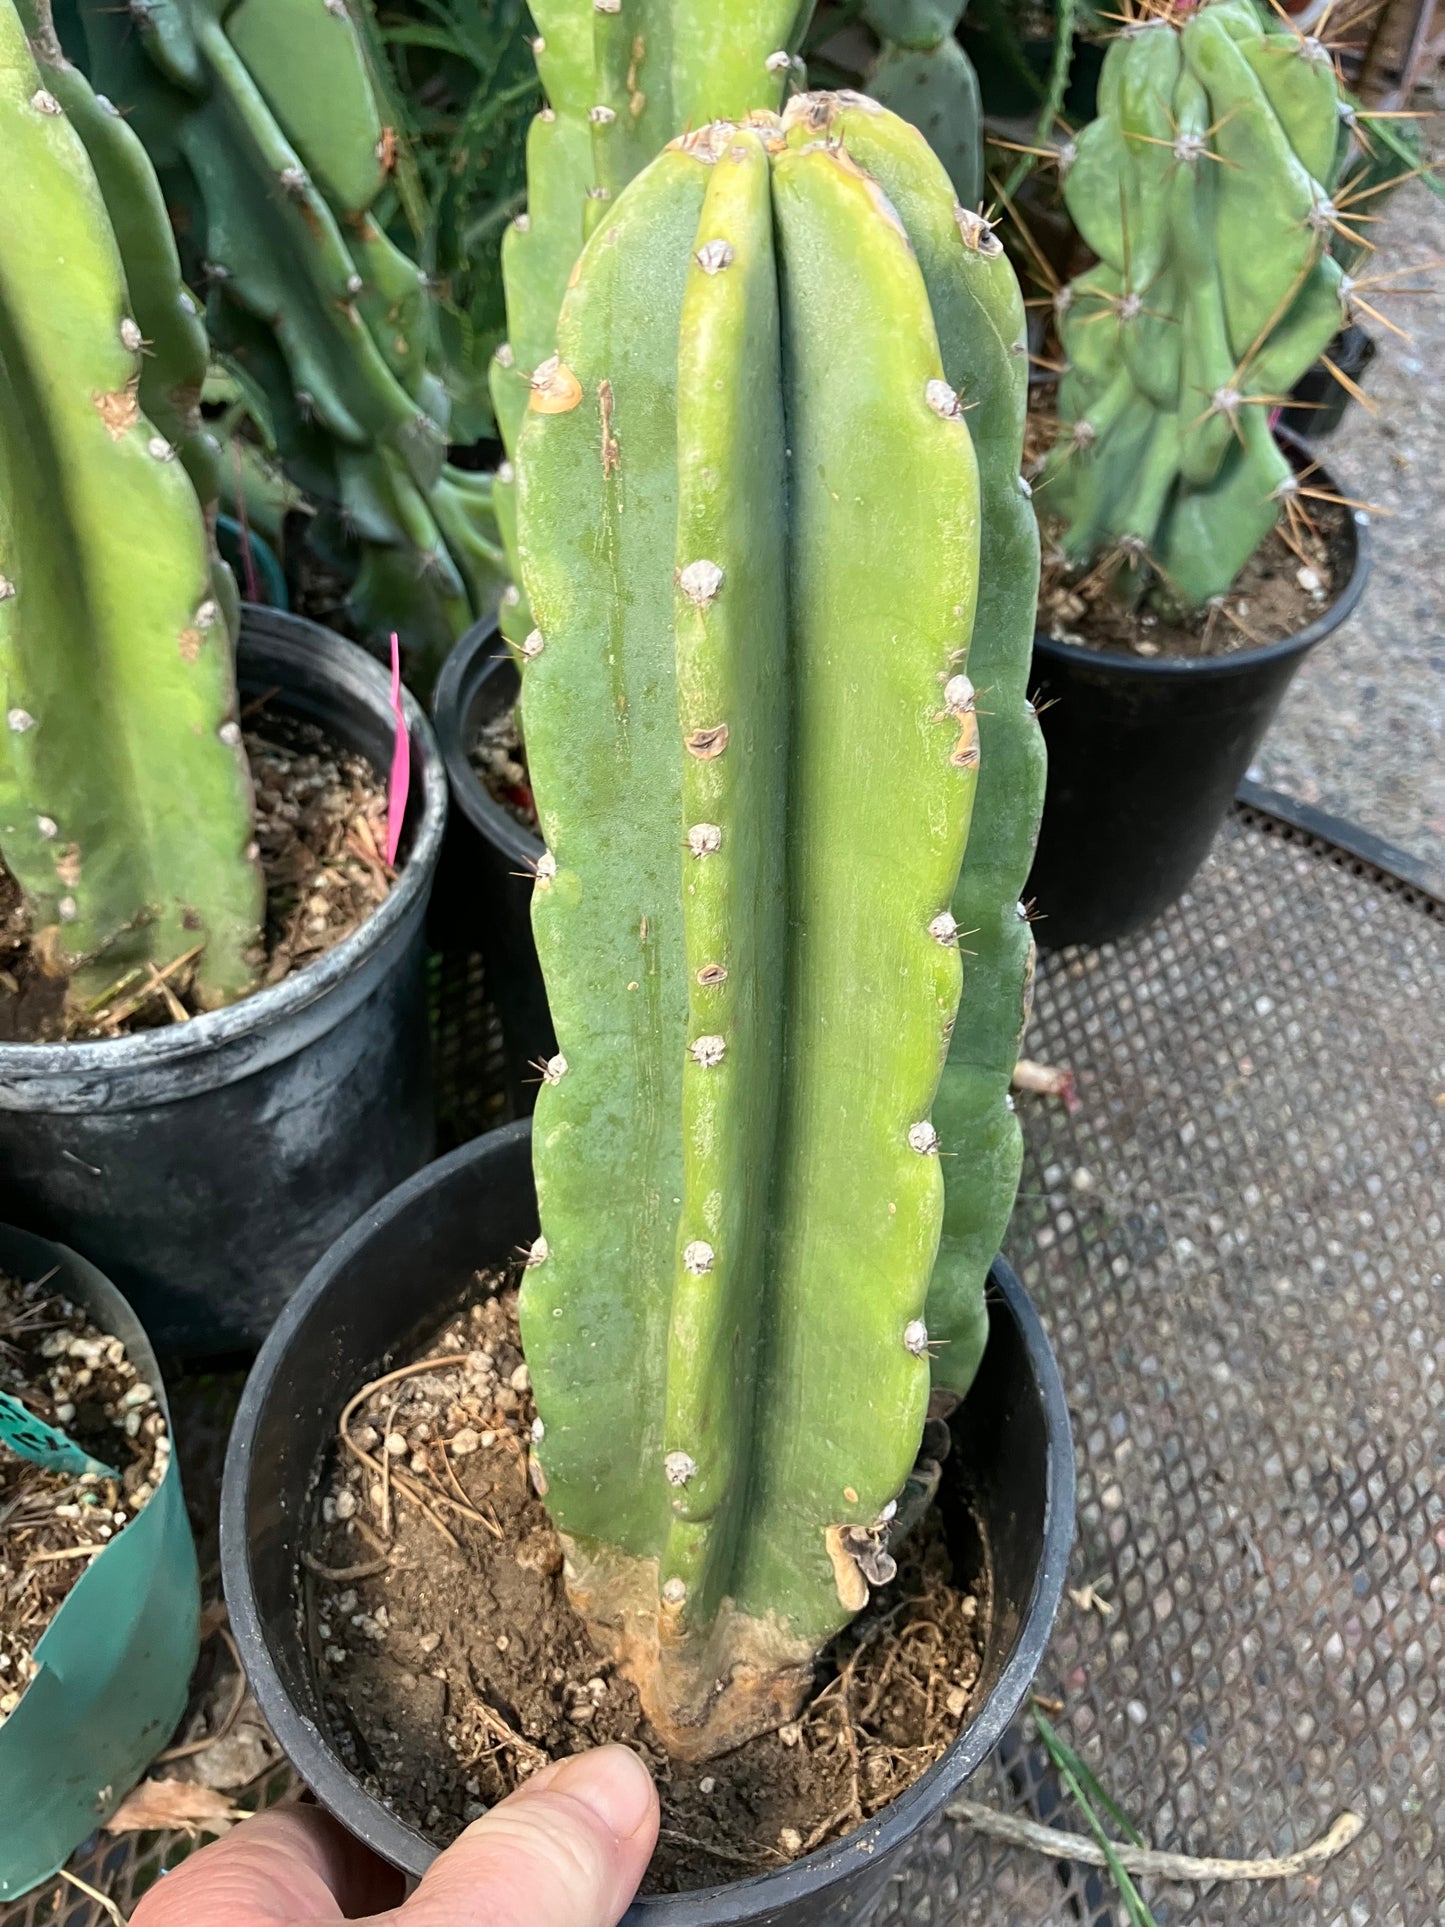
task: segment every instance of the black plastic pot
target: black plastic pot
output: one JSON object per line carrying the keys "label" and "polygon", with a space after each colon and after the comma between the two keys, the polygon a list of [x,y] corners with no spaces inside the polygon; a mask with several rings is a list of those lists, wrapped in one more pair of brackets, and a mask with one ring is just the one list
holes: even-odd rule
{"label": "black plastic pot", "polygon": [[[1278,425],[1308,441],[1317,441],[1337,431],[1353,396],[1321,358],[1310,367],[1291,391],[1291,403],[1280,411]],[[1328,347],[1328,359],[1357,386],[1377,353],[1377,345],[1372,335],[1355,323],[1339,332]]]}
{"label": "black plastic pot", "polygon": [[1036,937],[1043,947],[1104,943],[1151,922],[1184,893],[1200,866],[1287,688],[1307,653],[1344,623],[1361,599],[1370,566],[1366,518],[1357,512],[1346,521],[1346,578],[1333,605],[1298,634],[1266,647],[1211,658],[1141,658],[1036,636],[1032,674],[1048,756],[1046,800],[1035,860],[1024,894],[1034,911]]}
{"label": "black plastic pot", "polygon": [[[364,1216],[312,1271],[264,1346],[240,1404],[226,1464],[221,1521],[223,1578],[232,1624],[256,1697],[287,1755],[323,1804],[372,1849],[414,1877],[425,1871],[436,1851],[356,1782],[328,1740],[325,1712],[297,1622],[303,1558],[315,1502],[317,1469],[347,1397],[417,1336],[432,1330],[469,1291],[476,1267],[504,1263],[537,1232],[528,1120],[470,1143],[430,1167]],[[1038,1667],[1061,1595],[1073,1533],[1074,1469],[1069,1419],[1058,1371],[1041,1324],[1013,1273],[1000,1261],[992,1274],[990,1339],[977,1385],[952,1420],[955,1441],[940,1497],[961,1580],[989,1570],[993,1602],[978,1702],[972,1719],[947,1754],[905,1794],[844,1841],[764,1876],[690,1894],[639,1899],[626,1916],[625,1927],[810,1927],[867,1921],[906,1849],[987,1756],[1017,1712]]]}
{"label": "black plastic pot", "polygon": [[475,624],[458,642],[444,664],[433,694],[432,716],[445,765],[453,804],[432,910],[431,931],[438,949],[475,951],[483,957],[488,993],[499,1015],[504,1041],[508,1106],[514,1117],[531,1113],[540,1081],[536,1066],[556,1052],[556,1040],[531,929],[530,912],[533,873],[545,845],[495,800],[471,765],[468,754],[482,725],[512,709],[520,690],[519,675],[492,618]]}
{"label": "black plastic pot", "polygon": [[[0,1218],[71,1244],[107,1273],[135,1306],[158,1352],[200,1357],[254,1349],[313,1262],[364,1209],[430,1158],[434,1140],[425,977],[424,915],[443,836],[448,798],[440,758],[426,716],[407,696],[413,772],[399,880],[375,915],[323,958],[290,978],[227,1008],[169,1027],[111,1040],[41,1045],[0,1044]],[[279,611],[246,608],[239,655],[241,698],[320,724],[332,737],[388,769],[393,735],[388,676],[363,650],[316,625]]]}

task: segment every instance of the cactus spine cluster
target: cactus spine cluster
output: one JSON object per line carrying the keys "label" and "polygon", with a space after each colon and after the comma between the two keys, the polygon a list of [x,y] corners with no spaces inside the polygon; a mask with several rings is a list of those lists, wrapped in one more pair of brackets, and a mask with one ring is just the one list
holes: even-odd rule
{"label": "cactus spine cluster", "polygon": [[[0,674],[5,722],[0,735],[0,852],[26,897],[35,951],[81,1005],[148,961],[162,967],[200,949],[194,984],[202,1002],[223,1003],[254,984],[262,886],[250,844],[250,788],[238,725],[225,611],[214,584],[207,522],[186,465],[204,468],[207,452],[194,422],[195,342],[164,215],[137,142],[59,59],[45,15],[31,22],[44,65],[38,68],[12,0],[0,0],[0,149],[5,156],[8,189],[0,199]],[[126,203],[125,265],[97,175]]]}
{"label": "cactus spine cluster", "polygon": [[863,18],[884,44],[864,83],[868,94],[920,129],[946,168],[961,206],[977,209],[983,186],[981,107],[977,74],[955,35],[967,0],[864,0]]}
{"label": "cactus spine cluster", "polygon": [[1344,103],[1328,50],[1292,28],[1266,29],[1252,0],[1211,0],[1197,10],[1131,27],[1110,46],[1101,76],[1098,118],[1081,132],[1063,187],[1069,211],[1099,262],[1062,291],[1061,333],[1068,366],[1058,397],[1061,427],[1039,506],[1062,521],[1061,548],[1077,564],[1114,552],[1124,573],[1151,574],[1166,597],[1190,607],[1224,592],[1276,521],[1295,480],[1270,431],[1269,414],[1340,327],[1346,284],[1329,244],[1347,220],[1330,198],[1349,139]]}
{"label": "cactus spine cluster", "polygon": [[388,139],[361,36],[345,0],[243,0],[223,10],[194,0],[133,0],[128,9],[79,0],[92,78],[124,108],[151,153],[207,291],[211,334],[265,393],[276,443],[294,479],[329,509],[322,529],[338,559],[357,565],[349,596],[353,617],[368,634],[396,628],[422,661],[436,658],[474,617],[496,602],[503,561],[487,479],[446,465],[447,392],[435,371],[433,302],[420,269],[383,233],[375,212],[388,180]]}
{"label": "cactus spine cluster", "polygon": [[[535,374],[520,445],[519,551],[535,625],[521,646],[531,768],[547,850],[538,868],[532,918],[560,1043],[537,1103],[534,1150],[542,1224],[522,1289],[523,1333],[539,1404],[532,1473],[565,1536],[571,1596],[638,1683],[650,1715],[675,1751],[701,1757],[790,1716],[806,1687],[813,1653],[893,1571],[886,1535],[923,1433],[934,1350],[969,1348],[947,1381],[965,1383],[976,1359],[977,1229],[1013,1197],[1008,1148],[963,1177],[967,1199],[946,1276],[933,1274],[948,1213],[933,1103],[953,1039],[960,1150],[998,1137],[996,1066],[1011,1050],[1026,966],[1016,941],[1020,851],[1037,815],[1038,753],[1023,695],[1037,567],[1019,476],[1022,306],[1003,256],[914,131],[859,96],[806,96],[673,141],[596,226],[563,304],[554,353]],[[965,859],[985,722],[1001,747],[976,869]],[[961,956],[958,905],[979,916],[979,956]],[[983,646],[991,685],[975,699],[970,634]]]}
{"label": "cactus spine cluster", "polygon": [[739,118],[753,108],[777,108],[797,65],[795,56],[815,0],[537,0],[531,9],[540,34],[533,46],[547,102],[530,129],[527,156],[528,209],[509,226],[501,249],[509,337],[493,357],[491,397],[509,461],[496,481],[494,497],[514,580],[502,599],[501,627],[517,645],[532,625],[519,593],[511,462],[528,399],[530,377],[554,350],[558,315],[567,282],[587,234],[628,181],[674,136],[718,118]]}

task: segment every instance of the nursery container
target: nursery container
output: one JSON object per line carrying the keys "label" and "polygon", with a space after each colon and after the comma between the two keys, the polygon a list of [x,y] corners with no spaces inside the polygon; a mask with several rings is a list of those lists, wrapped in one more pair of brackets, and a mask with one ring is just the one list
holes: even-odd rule
{"label": "nursery container", "polygon": [[[72,1243],[114,1278],[134,1305],[158,1351],[197,1357],[254,1349],[312,1262],[365,1208],[428,1160],[434,1145],[423,924],[446,819],[446,778],[427,718],[409,694],[404,699],[411,746],[411,784],[399,877],[384,902],[362,926],[307,968],[232,1005],[165,1028],[99,1041],[0,1045],[0,1216]],[[265,699],[273,709],[321,725],[333,739],[388,770],[394,733],[388,674],[359,647],[293,614],[247,607],[238,662],[242,708]]]}
{"label": "nursery container", "polygon": [[[114,1809],[169,1740],[186,1707],[189,1681],[197,1657],[200,1601],[196,1559],[174,1452],[150,1503],[87,1565],[34,1651],[40,1669],[0,1731],[0,1901],[11,1899],[50,1877]],[[139,1375],[164,1398],[158,1364],[134,1310],[99,1270],[67,1247],[0,1225],[0,1269],[25,1282],[47,1278],[46,1291],[62,1294],[83,1307],[100,1330],[121,1340]]]}
{"label": "nursery container", "polygon": [[[1353,396],[1321,358],[1310,367],[1292,389],[1290,402],[1279,413],[1278,425],[1308,441],[1317,441],[1337,431]],[[1357,324],[1349,324],[1329,345],[1328,359],[1358,387],[1377,352],[1377,344],[1371,335]]]}
{"label": "nursery container", "polygon": [[508,712],[519,698],[519,674],[492,618],[473,625],[457,643],[442,668],[432,700],[432,717],[445,765],[453,804],[433,905],[431,928],[438,947],[476,950],[483,958],[489,995],[498,1012],[504,1040],[508,1105],[513,1115],[529,1114],[534,1105],[538,1086],[537,1064],[554,1054],[556,1041],[531,926],[532,873],[545,848],[537,833],[526,828],[495,799],[470,762],[469,753],[483,724]]}
{"label": "nursery container", "polygon": [[[233,1626],[256,1697],[287,1755],[323,1804],[368,1845],[411,1876],[423,1874],[436,1850],[354,1780],[328,1738],[326,1714],[302,1639],[297,1611],[319,1459],[335,1436],[338,1412],[385,1358],[437,1326],[466,1295],[477,1267],[505,1265],[537,1232],[528,1120],[477,1139],[429,1167],[371,1210],[315,1266],[263,1347],[237,1414],[225,1471],[222,1510],[223,1578]],[[764,1875],[686,1894],[639,1898],[623,1927],[810,1927],[867,1921],[909,1846],[986,1757],[1018,1710],[1037,1670],[1061,1595],[1073,1532],[1074,1466],[1068,1414],[1058,1370],[1039,1319],[1011,1270],[1000,1261],[992,1272],[989,1345],[974,1388],[953,1418],[954,1449],[945,1463],[940,1502],[963,1580],[978,1572],[982,1544],[992,1580],[992,1609],[973,1717],[944,1756],[906,1792],[845,1839]]]}
{"label": "nursery container", "polygon": [[[1367,517],[1356,510],[1345,519],[1340,590],[1331,606],[1298,633],[1267,646],[1207,658],[1143,658],[1035,636],[1032,683],[1048,752],[1047,792],[1036,856],[1024,894],[1033,907],[1037,940],[1043,947],[1106,943],[1150,922],[1181,896],[1198,870],[1295,673],[1307,654],[1348,619],[1363,595],[1369,568]],[[1279,436],[1297,463],[1310,459],[1296,438]]]}
{"label": "nursery container", "polygon": [[256,604],[282,611],[289,610],[289,595],[285,575],[275,550],[264,536],[232,516],[222,513],[216,516],[216,541],[220,555],[230,568],[243,594]]}

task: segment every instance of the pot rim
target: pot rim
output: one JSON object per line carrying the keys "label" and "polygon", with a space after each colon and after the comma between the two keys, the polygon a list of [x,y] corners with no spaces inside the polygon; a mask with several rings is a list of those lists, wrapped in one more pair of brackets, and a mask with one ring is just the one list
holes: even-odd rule
{"label": "pot rim", "polygon": [[[1037,629],[1033,645],[1037,653],[1058,662],[1096,666],[1102,673],[1145,678],[1178,677],[1200,680],[1239,673],[1305,652],[1330,635],[1354,613],[1365,591],[1372,563],[1369,512],[1355,508],[1346,518],[1345,525],[1350,567],[1343,586],[1331,605],[1302,629],[1278,641],[1219,656],[1142,658],[1053,638]],[[1276,424],[1274,438],[1294,463],[1317,460],[1309,443],[1289,429]],[[1319,463],[1316,470],[1321,480],[1332,485],[1334,476]]]}
{"label": "pot rim", "polygon": [[[413,757],[413,795],[419,791],[421,803],[407,855],[385,900],[351,933],[325,955],[279,983],[176,1025],[121,1037],[45,1043],[0,1043],[0,1082],[108,1076],[129,1071],[151,1071],[181,1063],[263,1031],[316,1003],[348,978],[408,920],[429,887],[440,852],[447,811],[446,773],[430,721],[416,698],[403,686],[402,701]],[[390,716],[390,676],[364,648],[312,620],[267,605],[243,603],[240,648],[253,636],[282,655],[326,665],[332,685],[342,685]]]}
{"label": "pot rim", "polygon": [[[1030,1596],[1022,1611],[1013,1649],[969,1726],[916,1782],[852,1833],[780,1869],[685,1894],[638,1896],[624,1917],[622,1927],[726,1927],[826,1890],[920,1831],[981,1765],[1015,1716],[1041,1663],[1062,1596],[1075,1527],[1075,1464],[1070,1420],[1062,1379],[1042,1321],[1010,1266],[1000,1256],[989,1277],[1020,1333],[1043,1410],[1046,1451],[1046,1489],[1039,1562]],[[281,1680],[256,1603],[247,1533],[252,1446],[259,1417],[296,1330],[359,1250],[384,1225],[408,1212],[416,1199],[469,1163],[482,1164],[531,1136],[531,1119],[521,1119],[463,1145],[404,1182],[350,1228],[313,1267],[272,1328],[244,1388],[227,1453],[222,1484],[221,1553],[224,1589],[253,1690],[287,1757],[323,1805],[344,1823],[361,1803],[373,1814],[372,1843],[408,1870],[429,1864],[436,1851],[355,1781],[317,1726],[296,1707]]]}
{"label": "pot rim", "polygon": [[496,801],[469,761],[465,722],[476,693],[505,666],[516,668],[508,646],[501,636],[495,615],[479,620],[463,634],[446,658],[433,692],[432,718],[455,803],[479,834],[521,864],[532,866],[545,851],[544,839],[524,827]]}

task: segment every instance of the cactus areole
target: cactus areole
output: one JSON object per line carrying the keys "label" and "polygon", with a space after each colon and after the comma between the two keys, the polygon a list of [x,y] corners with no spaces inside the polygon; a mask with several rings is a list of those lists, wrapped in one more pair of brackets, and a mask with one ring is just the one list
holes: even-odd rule
{"label": "cactus areole", "polygon": [[[537,1102],[534,1157],[543,1229],[522,1285],[523,1334],[542,1421],[531,1469],[565,1539],[572,1599],[625,1667],[668,1746],[690,1758],[721,1751],[794,1715],[809,1684],[814,1653],[893,1573],[886,1536],[923,1432],[935,1354],[969,1342],[983,1285],[962,1260],[934,1329],[930,1294],[945,1216],[943,1149],[972,1162],[973,1132],[997,1132],[1003,1098],[967,1065],[958,1139],[944,1144],[931,1116],[966,977],[952,910],[981,773],[979,718],[965,670],[980,597],[980,557],[1001,556],[1015,506],[1024,370],[1018,292],[1003,257],[956,208],[947,176],[914,130],[860,96],[799,95],[785,113],[712,124],[672,142],[595,227],[561,310],[555,364],[534,391],[518,445],[518,526],[523,582],[540,645],[522,654],[529,755],[547,855],[538,868],[532,919],[559,1039]],[[1003,851],[973,886],[989,920],[988,955],[964,1002],[1007,1009],[993,1055],[1012,1050],[1026,963],[1015,941],[1016,866]],[[1019,716],[1037,571],[1024,537],[1006,594],[987,603],[994,671]],[[1000,821],[1035,820],[1037,762],[993,797]],[[1017,1182],[1007,1158],[977,1165],[995,1208]],[[970,383],[985,432],[970,432]]]}

